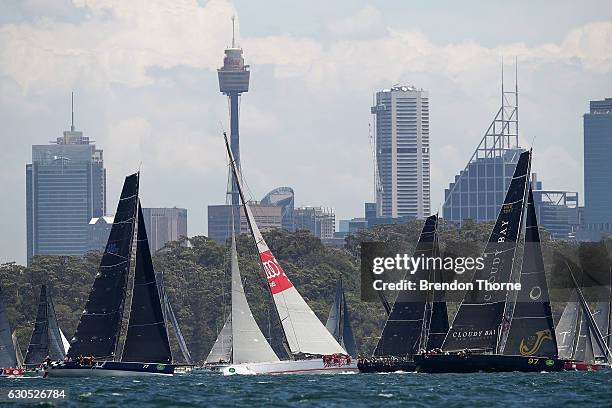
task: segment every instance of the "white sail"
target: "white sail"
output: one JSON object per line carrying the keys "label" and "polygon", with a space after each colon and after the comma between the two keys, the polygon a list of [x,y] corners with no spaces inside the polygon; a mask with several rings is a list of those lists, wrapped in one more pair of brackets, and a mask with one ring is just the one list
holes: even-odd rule
{"label": "white sail", "polygon": [[17,332],[13,331],[12,336],[13,347],[14,347],[16,353],[16,357],[17,367],[23,367],[24,363],[24,359],[17,338],[16,333]]}
{"label": "white sail", "polygon": [[559,358],[571,360],[574,356],[577,326],[579,318],[579,306],[576,292],[572,290],[571,296],[564,310],[556,328],[556,338],[558,346]]}
{"label": "white sail", "polygon": [[62,343],[63,349],[64,347],[64,352],[67,353],[70,346],[70,344],[61,329],[59,329]]}
{"label": "white sail", "polygon": [[231,300],[232,326],[232,361],[234,364],[250,362],[271,362],[279,360],[261,331],[254,318],[249,307],[244,290],[239,269],[236,247],[235,237],[232,228],[231,257],[231,262],[232,296]]}
{"label": "white sail", "polygon": [[232,325],[231,314],[227,319],[214,344],[212,348],[205,361],[207,363],[230,362],[232,351]]}
{"label": "white sail", "polygon": [[237,168],[226,136],[225,141],[232,168],[239,190],[245,213],[258,249],[260,260],[265,271],[266,276],[285,335],[289,347],[292,354],[307,354],[322,355],[338,353],[345,354],[344,350],[324,326],[293,285],[273,255],[263,237],[255,221],[252,213],[244,198],[240,174]]}

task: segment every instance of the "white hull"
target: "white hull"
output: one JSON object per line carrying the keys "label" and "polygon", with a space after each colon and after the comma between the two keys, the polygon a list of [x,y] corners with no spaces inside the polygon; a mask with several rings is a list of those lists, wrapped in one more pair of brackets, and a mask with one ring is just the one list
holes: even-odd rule
{"label": "white hull", "polygon": [[192,371],[192,373],[197,374],[222,374],[223,370],[231,365],[222,364],[224,365],[214,365],[198,367],[194,367]]}
{"label": "white hull", "polygon": [[283,374],[321,374],[358,372],[357,361],[353,361],[349,364],[325,364],[322,359],[309,359],[307,360],[292,360],[272,362],[249,363],[235,364],[224,367],[222,371],[223,375],[255,375],[266,374],[270,375]]}

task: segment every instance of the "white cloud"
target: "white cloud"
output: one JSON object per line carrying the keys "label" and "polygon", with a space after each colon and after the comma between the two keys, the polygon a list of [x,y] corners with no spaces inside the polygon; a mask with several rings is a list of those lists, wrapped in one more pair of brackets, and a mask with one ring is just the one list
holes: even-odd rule
{"label": "white cloud", "polygon": [[361,34],[366,34],[370,35],[378,33],[384,33],[386,29],[383,17],[380,11],[372,5],[367,5],[354,15],[329,21],[327,25],[329,31],[335,35],[344,36],[353,36]]}

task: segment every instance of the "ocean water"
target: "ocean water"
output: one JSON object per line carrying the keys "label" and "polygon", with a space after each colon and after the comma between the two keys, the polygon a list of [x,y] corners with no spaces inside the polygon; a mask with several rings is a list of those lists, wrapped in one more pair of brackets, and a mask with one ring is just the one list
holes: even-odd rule
{"label": "ocean water", "polygon": [[[263,376],[243,376],[225,377],[214,375],[193,374],[170,377],[128,378],[28,379],[0,379],[0,388],[29,388],[66,389],[66,401],[53,403],[54,406],[81,407],[302,407],[307,406],[330,407],[397,407],[401,406],[432,407],[509,407],[518,406],[527,408],[556,406],[612,407],[612,370],[599,372],[438,374],[434,375],[409,373]],[[1,406],[15,406],[4,401]]]}

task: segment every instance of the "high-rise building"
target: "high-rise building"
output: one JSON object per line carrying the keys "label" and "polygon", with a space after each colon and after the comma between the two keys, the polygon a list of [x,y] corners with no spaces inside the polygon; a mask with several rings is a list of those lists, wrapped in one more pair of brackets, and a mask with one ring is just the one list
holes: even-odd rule
{"label": "high-rise building", "polygon": [[542,182],[537,179],[537,175],[533,173],[531,180],[533,190],[534,204],[539,225],[550,233],[551,238],[564,240],[575,238],[579,223],[578,193],[574,192],[559,190],[547,190],[543,189]]}
{"label": "high-rise building", "polygon": [[150,248],[152,252],[157,251],[165,246],[167,242],[179,240],[180,237],[187,237],[187,209],[181,208],[174,207],[170,208],[142,208]]}
{"label": "high-rise building", "polygon": [[[232,204],[224,205],[212,205],[208,206],[208,237],[213,240],[219,243],[224,243],[231,237],[232,209]],[[262,205],[258,202],[250,202],[249,206],[253,214],[256,223],[261,231],[266,231],[275,228],[282,229],[282,207],[278,206]],[[244,212],[244,208],[240,206],[240,213],[237,219],[239,223],[238,234],[246,234],[250,233],[249,227]]]}
{"label": "high-rise building", "polygon": [[54,145],[32,145],[32,163],[26,165],[26,194],[27,250],[28,262],[35,254],[81,256],[87,252],[88,223],[92,218],[104,216],[106,209],[106,175],[103,163],[103,151],[99,149],[80,131],[75,130],[73,112],[71,130],[63,132],[63,137],[58,137]]}
{"label": "high-rise building", "polygon": [[502,85],[501,106],[469,160],[465,168],[456,175],[445,191],[445,200],[442,211],[444,220],[461,222],[467,219],[471,219],[478,222],[495,220],[502,204],[520,155],[524,150],[518,146],[518,89],[516,82],[513,91],[505,91],[502,77]]}
{"label": "high-rise building", "polygon": [[88,242],[87,251],[103,251],[106,247],[114,219],[113,215],[106,215],[108,216],[96,217],[91,219],[88,225]]}
{"label": "high-rise building", "polygon": [[612,97],[601,100],[590,101],[590,111],[584,115],[584,205],[584,221],[586,230],[612,233]]}
{"label": "high-rise building", "polygon": [[332,208],[318,207],[299,207],[294,209],[294,221],[296,230],[309,230],[314,235],[321,239],[330,239],[334,237],[335,227],[335,214]]}
{"label": "high-rise building", "polygon": [[405,216],[421,218],[430,216],[430,168],[429,135],[429,99],[427,90],[397,85],[376,93],[376,103],[371,109],[375,122],[375,136],[377,183],[377,208],[378,216],[395,218]]}
{"label": "high-rise building", "polygon": [[278,187],[267,194],[259,203],[263,206],[277,206],[281,207],[282,217],[282,228],[287,231],[292,232],[296,229],[295,228],[293,219],[294,205],[295,198],[293,189],[289,187]]}

